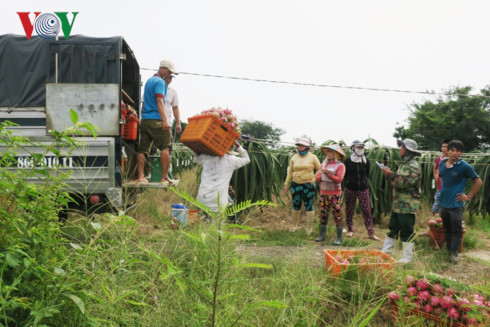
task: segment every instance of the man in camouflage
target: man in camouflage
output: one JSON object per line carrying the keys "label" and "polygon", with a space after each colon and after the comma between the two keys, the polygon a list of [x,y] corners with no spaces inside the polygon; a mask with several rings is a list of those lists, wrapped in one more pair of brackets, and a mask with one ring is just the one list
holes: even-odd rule
{"label": "man in camouflage", "polygon": [[414,140],[408,139],[402,140],[396,140],[403,160],[396,173],[392,172],[389,168],[384,168],[382,171],[386,178],[393,188],[393,206],[389,224],[389,231],[386,236],[382,252],[389,253],[393,251],[396,239],[400,237],[403,247],[403,254],[399,262],[404,263],[411,262],[413,255],[413,242],[411,242],[414,234],[414,228],[416,216],[416,212],[420,206],[420,184],[422,172],[419,164],[414,157],[422,155],[417,150],[417,144]]}

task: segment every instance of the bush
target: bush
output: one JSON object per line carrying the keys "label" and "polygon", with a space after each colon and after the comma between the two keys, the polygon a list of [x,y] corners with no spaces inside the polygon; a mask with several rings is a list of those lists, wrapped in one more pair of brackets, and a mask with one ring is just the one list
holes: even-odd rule
{"label": "bush", "polygon": [[[0,127],[0,143],[4,144],[6,149],[1,155],[0,164],[0,231],[0,326],[21,325],[58,324],[63,323],[63,316],[75,309],[75,314],[69,314],[71,320],[75,319],[84,308],[83,303],[67,280],[69,275],[61,268],[68,253],[63,244],[58,219],[58,214],[62,206],[67,204],[68,195],[61,191],[64,176],[53,176],[42,163],[43,155],[32,154],[34,169],[21,170],[16,168],[16,149],[31,141],[25,138],[13,136],[6,128],[8,124],[4,123]],[[29,178],[38,177],[41,182],[35,184],[26,182]]]}

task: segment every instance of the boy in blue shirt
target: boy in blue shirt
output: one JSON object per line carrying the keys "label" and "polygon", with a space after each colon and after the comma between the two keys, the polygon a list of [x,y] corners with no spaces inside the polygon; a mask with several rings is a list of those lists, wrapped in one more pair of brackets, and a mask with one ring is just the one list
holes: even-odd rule
{"label": "boy in blue shirt", "polygon": [[[463,141],[453,140],[447,145],[448,153],[448,157],[441,162],[439,168],[439,175],[442,179],[442,183],[440,209],[440,213],[446,233],[446,246],[450,254],[449,261],[456,264],[458,260],[457,256],[463,235],[463,229],[462,225],[465,202],[470,201],[479,190],[483,184],[481,179],[470,164],[460,158],[464,149]],[[468,194],[464,194],[464,190],[468,179],[473,180],[473,186]]]}

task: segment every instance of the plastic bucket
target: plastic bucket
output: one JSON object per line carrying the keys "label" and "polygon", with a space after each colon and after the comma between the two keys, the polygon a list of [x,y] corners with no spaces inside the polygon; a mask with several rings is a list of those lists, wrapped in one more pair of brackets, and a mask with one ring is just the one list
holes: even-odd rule
{"label": "plastic bucket", "polygon": [[188,219],[189,209],[182,204],[173,204],[172,206],[171,213],[172,219],[175,218],[181,223],[188,223]]}

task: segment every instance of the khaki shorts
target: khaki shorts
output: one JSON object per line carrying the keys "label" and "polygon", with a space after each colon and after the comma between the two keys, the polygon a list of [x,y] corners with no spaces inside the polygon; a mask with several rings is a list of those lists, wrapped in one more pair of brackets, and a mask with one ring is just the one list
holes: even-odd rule
{"label": "khaki shorts", "polygon": [[161,151],[170,147],[172,142],[170,130],[166,131],[162,130],[162,122],[159,120],[146,119],[140,121],[140,140],[138,150],[139,153],[149,154],[153,143],[155,143],[155,146]]}

